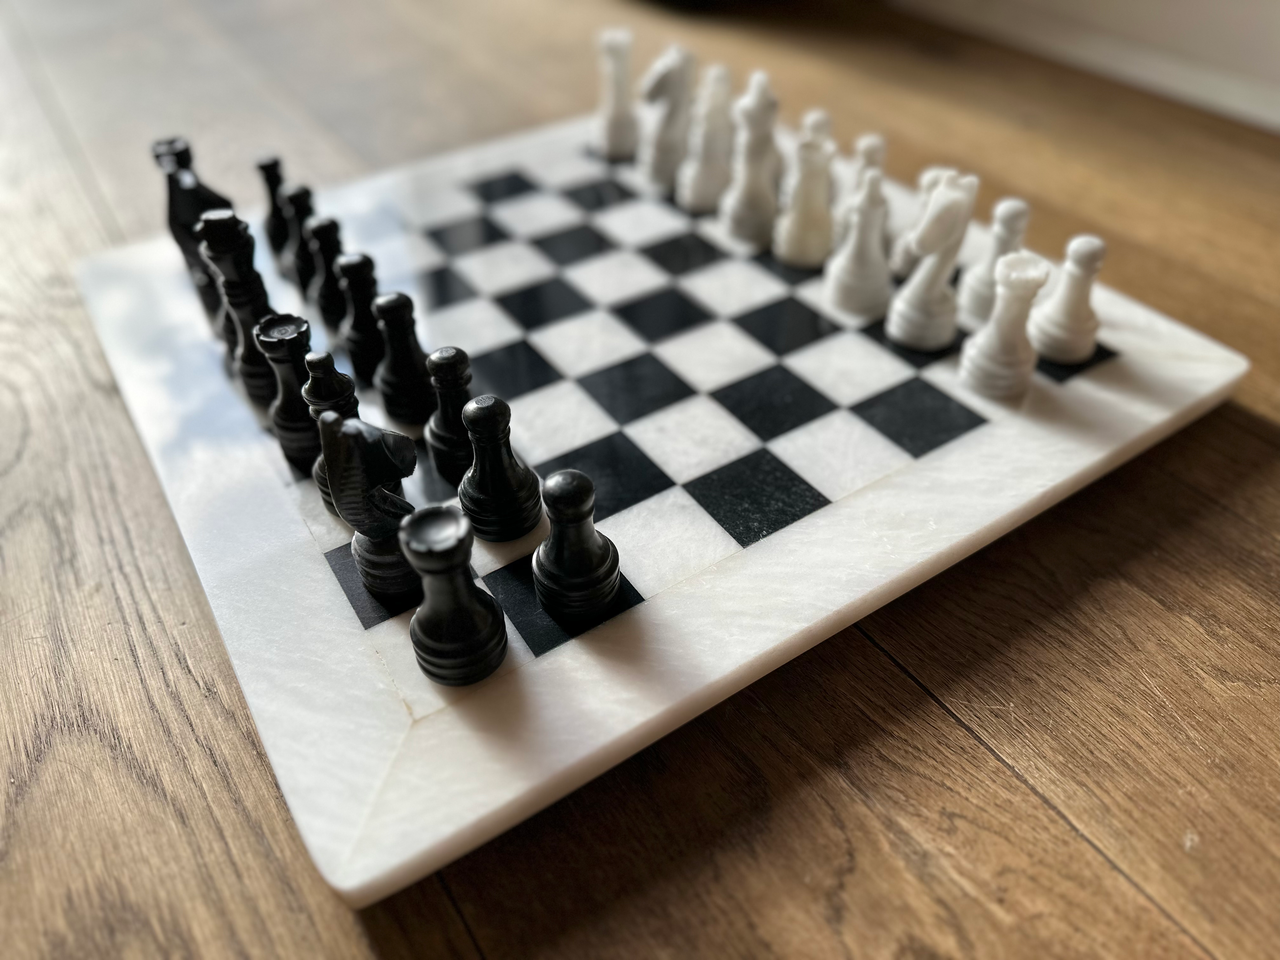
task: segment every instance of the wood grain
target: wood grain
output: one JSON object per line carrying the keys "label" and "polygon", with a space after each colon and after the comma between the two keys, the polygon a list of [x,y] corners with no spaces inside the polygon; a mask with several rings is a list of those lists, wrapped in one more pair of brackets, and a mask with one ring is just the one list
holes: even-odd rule
{"label": "wood grain", "polygon": [[[1276,608],[1280,522],[1280,282],[1269,261],[1280,240],[1280,140],[1131,90],[872,8],[813,3],[697,15],[620,0],[366,0],[0,0],[0,486],[0,765],[0,938],[6,956],[836,956],[1269,956],[1280,931]],[[162,194],[146,143],[174,131],[192,136],[203,173],[243,204],[260,202],[251,161],[278,149],[296,176],[321,184],[590,108],[595,98],[593,31],[616,21],[634,25],[640,64],[672,37],[734,69],[769,68],[791,121],[810,105],[828,105],[842,140],[871,127],[890,136],[890,173],[909,180],[924,163],[947,160],[983,175],[983,204],[1012,191],[1033,203],[1032,245],[1050,251],[1083,229],[1109,239],[1108,282],[1250,353],[1256,368],[1233,404],[704,716],[496,841],[386,902],[354,916],[323,886],[288,819],[191,565],[75,294],[71,266],[83,253],[161,229]]]}

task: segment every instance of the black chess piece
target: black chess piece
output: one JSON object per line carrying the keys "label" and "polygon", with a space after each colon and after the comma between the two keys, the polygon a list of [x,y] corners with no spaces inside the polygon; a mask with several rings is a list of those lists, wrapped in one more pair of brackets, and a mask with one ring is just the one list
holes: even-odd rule
{"label": "black chess piece", "polygon": [[398,597],[420,594],[422,583],[401,550],[397,533],[401,520],[412,512],[412,505],[387,488],[411,474],[417,465],[414,441],[404,435],[383,430],[354,417],[344,420],[336,411],[325,411],[320,415],[319,426],[332,497],[339,516],[355,530],[351,546],[354,561],[366,589],[375,596]]}
{"label": "black chess piece", "polygon": [[377,297],[374,307],[384,342],[384,357],[376,369],[373,383],[380,394],[388,417],[401,424],[417,427],[425,424],[435,408],[436,400],[426,368],[426,359],[416,334],[412,300],[401,292]]}
{"label": "black chess piece", "polygon": [[427,506],[416,511],[402,520],[398,537],[404,555],[422,579],[424,600],[410,621],[410,637],[419,666],[430,679],[441,684],[458,686],[476,683],[493,673],[502,663],[508,646],[504,614],[496,599],[477,587],[470,570],[470,557],[474,540],[471,522],[466,515],[453,506]]}
{"label": "black chess piece", "polygon": [[182,253],[205,310],[215,328],[221,332],[222,298],[214,278],[200,254],[195,229],[203,213],[210,210],[232,208],[231,201],[199,180],[194,171],[191,147],[185,138],[175,137],[155,141],[152,146],[153,158],[166,175],[168,195],[168,223],[170,230]]}
{"label": "black chess piece", "polygon": [[518,539],[536,528],[542,518],[542,506],[537,475],[519,460],[510,445],[510,407],[501,399],[486,395],[471,400],[464,407],[463,420],[473,445],[474,460],[459,484],[458,493],[462,508],[471,519],[476,536],[488,541],[500,542]]}
{"label": "black chess piece", "polygon": [[326,329],[337,332],[346,311],[346,300],[335,269],[335,261],[342,253],[342,245],[340,227],[337,221],[329,217],[313,218],[308,222],[309,244],[314,263],[314,275],[306,298],[316,304]]}
{"label": "black chess piece", "polygon": [[235,347],[232,367],[241,380],[251,401],[265,407],[277,396],[276,374],[258,346],[253,334],[254,326],[273,313],[262,279],[253,264],[255,243],[247,224],[228,209],[205,212],[198,227],[202,254],[212,267],[221,288],[227,314],[235,325],[235,334],[226,340]]}
{"label": "black chess piece", "polygon": [[[309,406],[310,415],[318,422],[321,415],[331,410],[344,419],[358,416],[358,403],[353,379],[335,368],[332,354],[325,352],[311,352],[306,355],[305,362],[309,377],[301,389],[302,396]],[[339,514],[333,502],[324,457],[322,453],[316,457],[311,469],[311,474],[326,507],[334,515]]]}
{"label": "black chess piece", "polygon": [[259,347],[274,369],[277,383],[277,394],[268,411],[274,432],[289,463],[302,473],[309,473],[321,449],[317,426],[301,393],[301,385],[309,378],[304,359],[310,350],[310,330],[307,321],[295,316],[283,314],[269,317],[259,324],[255,334]]}
{"label": "black chess piece", "polygon": [[269,210],[264,222],[264,231],[273,255],[278,257],[289,240],[289,225],[279,194],[284,182],[281,160],[277,157],[269,157],[261,160],[257,165],[263,180],[269,203]]}
{"label": "black chess piece", "polygon": [[282,274],[294,283],[305,297],[314,275],[314,259],[310,250],[306,223],[314,214],[311,189],[303,185],[286,185],[277,193],[289,227],[289,237],[281,253],[279,261]]}
{"label": "black chess piece", "polygon": [[364,384],[371,384],[378,364],[385,354],[385,346],[373,308],[377,293],[377,284],[373,260],[368,255],[357,253],[344,253],[336,259],[335,268],[345,299],[345,313],[339,332],[339,339],[347,349],[357,380]]}
{"label": "black chess piece", "polygon": [[573,468],[552,473],[544,482],[542,494],[550,524],[550,533],[532,556],[532,573],[536,596],[546,612],[563,625],[573,628],[584,629],[602,620],[617,596],[620,584],[619,557],[614,543],[595,529],[593,520],[595,496],[594,484],[586,474]]}
{"label": "black chess piece", "polygon": [[427,357],[428,371],[437,396],[438,407],[429,420],[425,437],[432,461],[439,475],[452,486],[457,487],[473,460],[474,452],[462,415],[463,409],[471,398],[469,386],[471,381],[468,355],[458,347],[441,347]]}

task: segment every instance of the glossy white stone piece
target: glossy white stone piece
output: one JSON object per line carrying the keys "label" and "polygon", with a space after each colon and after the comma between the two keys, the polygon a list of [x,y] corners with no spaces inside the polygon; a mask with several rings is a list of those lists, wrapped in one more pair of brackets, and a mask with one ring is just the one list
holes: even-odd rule
{"label": "glossy white stone piece", "polygon": [[963,271],[957,297],[960,323],[967,329],[973,330],[987,322],[994,306],[996,293],[995,271],[997,260],[1021,248],[1029,220],[1030,211],[1025,201],[1017,198],[1004,198],[995,205],[991,219],[992,241],[986,254]]}
{"label": "glossy white stone piece", "polygon": [[1093,285],[1106,254],[1106,244],[1098,237],[1084,235],[1073,238],[1068,244],[1067,255],[1056,285],[1043,304],[1034,308],[1029,329],[1030,340],[1040,355],[1055,362],[1070,364],[1082,362],[1092,356],[1096,346],[1099,320],[1090,301]]}
{"label": "glossy white stone piece", "polygon": [[995,303],[990,320],[964,343],[961,358],[961,378],[968,387],[985,396],[997,399],[1013,399],[1025,393],[1030,384],[1037,358],[1026,331],[1032,302],[1049,277],[1049,264],[1037,255],[1024,251],[1002,255],[994,267]]}
{"label": "glossy white stone piece", "polygon": [[630,80],[630,59],[633,39],[630,31],[622,28],[614,28],[601,31],[598,40],[600,72],[600,103],[594,140],[600,155],[611,161],[631,160],[636,151],[638,139],[638,121],[631,101]]}
{"label": "glossy white stone piece", "polygon": [[770,87],[768,75],[757,70],[749,78],[747,90],[733,106],[735,133],[730,183],[720,201],[719,216],[725,234],[762,248],[769,244],[777,211],[781,158],[773,135],[778,107],[777,100]]}
{"label": "glossy white stone piece", "polygon": [[640,132],[637,168],[647,184],[664,197],[674,191],[677,172],[684,158],[688,143],[694,78],[694,64],[692,56],[679,45],[673,44],[666,49],[650,67],[640,84],[640,95],[647,108]]}
{"label": "glossy white stone piece", "polygon": [[705,69],[694,105],[687,152],[677,175],[676,200],[680,207],[693,214],[704,214],[714,212],[730,179],[734,133],[731,113],[732,97],[731,79],[727,67],[721,64],[712,64]]}

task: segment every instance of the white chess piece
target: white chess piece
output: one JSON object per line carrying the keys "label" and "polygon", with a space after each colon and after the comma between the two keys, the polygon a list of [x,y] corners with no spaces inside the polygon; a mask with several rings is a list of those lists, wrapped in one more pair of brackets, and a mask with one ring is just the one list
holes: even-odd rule
{"label": "white chess piece", "polygon": [[732,91],[728,69],[719,63],[706,67],[694,105],[686,156],[677,174],[676,199],[680,207],[693,214],[713,213],[730,179],[733,147]]}
{"label": "white chess piece", "polygon": [[838,309],[868,320],[879,319],[885,315],[893,293],[892,277],[882,240],[889,209],[882,190],[882,172],[876,169],[868,169],[864,174],[857,194],[846,208],[847,223],[845,240],[828,262],[824,276],[824,291],[827,301]]}
{"label": "white chess piece", "polygon": [[1037,361],[1036,352],[1028,338],[1027,325],[1033,300],[1050,275],[1049,264],[1036,254],[1019,251],[1002,256],[994,266],[995,301],[989,322],[965,342],[961,355],[960,372],[963,382],[976,392],[995,399],[1012,399],[1022,395],[1028,389]]}
{"label": "white chess piece", "polygon": [[[838,189],[834,217],[835,243],[838,247],[845,237],[844,231],[849,221],[849,214],[856,201],[865,174],[871,170],[883,171],[886,146],[884,137],[877,133],[867,133],[856,138],[853,143],[853,155],[837,183]],[[885,229],[885,243],[888,244],[888,226],[886,218]]]}
{"label": "white chess piece", "polygon": [[912,274],[893,299],[886,324],[886,334],[895,344],[920,351],[940,350],[950,345],[956,337],[956,299],[949,281],[972,214],[979,183],[978,177],[947,171],[930,193],[923,219],[907,237],[910,252],[920,259]]}
{"label": "white chess piece", "polygon": [[892,242],[890,264],[895,277],[904,278],[911,274],[920,259],[912,250],[910,241],[915,229],[923,219],[928,208],[930,195],[946,174],[958,172],[952,168],[937,166],[931,166],[924,169],[919,175],[917,183],[917,200],[918,206],[915,222]]}
{"label": "white chess piece", "polygon": [[1096,236],[1082,235],[1071,239],[1066,250],[1066,257],[1057,285],[1033,312],[1028,334],[1038,354],[1051,361],[1066,364],[1082,363],[1094,354],[1099,323],[1090,301],[1092,288],[1106,254],[1106,243]]}
{"label": "white chess piece", "polygon": [[778,105],[765,72],[756,70],[750,77],[746,92],[733,105],[735,135],[731,181],[720,202],[719,215],[723,229],[731,236],[762,248],[770,243],[777,207],[778,172],[780,168],[780,159],[774,136],[774,126]]}
{"label": "white chess piece", "polygon": [[692,56],[678,45],[672,44],[654,61],[641,82],[640,91],[642,100],[653,107],[642,128],[637,160],[637,165],[642,175],[662,193],[669,194],[674,190],[677,172],[688,145],[694,66]]}
{"label": "white chess piece", "polygon": [[797,146],[787,208],[776,221],[773,237],[773,252],[778,261],[790,266],[801,268],[816,268],[821,266],[831,252],[833,230],[831,218],[832,196],[831,164],[835,146],[820,124],[805,130]]}
{"label": "white chess piece", "polygon": [[1000,258],[1022,248],[1029,217],[1029,208],[1025,201],[1015,198],[1004,198],[993,207],[991,233],[992,244],[987,253],[963,272],[958,293],[958,305],[961,317],[973,329],[987,322],[993,308],[995,297],[995,265]]}
{"label": "white chess piece", "polygon": [[[798,153],[799,145],[807,141],[817,141],[826,144],[826,150],[834,157],[838,151],[831,136],[832,124],[828,112],[821,108],[812,108],[802,116],[800,133],[796,143]],[[781,175],[779,183],[779,210],[785,210],[791,205],[791,197],[801,174],[801,169],[794,154],[789,167],[784,160],[781,165]],[[834,191],[834,182],[829,189]],[[779,160],[783,159],[779,153]],[[829,170],[828,177],[832,176]]]}
{"label": "white chess piece", "polygon": [[600,33],[598,41],[600,55],[601,93],[598,115],[597,145],[602,156],[612,162],[631,160],[635,156],[638,134],[637,120],[630,96],[630,56],[632,36],[629,30],[620,29],[606,29]]}

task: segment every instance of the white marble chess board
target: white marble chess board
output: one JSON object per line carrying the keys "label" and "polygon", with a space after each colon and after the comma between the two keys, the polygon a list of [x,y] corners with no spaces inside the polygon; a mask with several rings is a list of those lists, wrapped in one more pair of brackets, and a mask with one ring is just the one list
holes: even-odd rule
{"label": "white marble chess board", "polygon": [[[318,211],[341,221],[346,248],[374,256],[382,289],[414,295],[424,346],[460,345],[473,356],[477,387],[510,399],[515,448],[540,474],[572,463],[597,476],[602,529],[618,544],[633,606],[577,639],[556,635],[525,602],[518,571],[546,527],[511,545],[477,544],[472,565],[509,614],[510,655],[496,675],[470,688],[439,688],[418,671],[408,639],[409,612],[363,610],[339,580],[350,529],[326,513],[311,482],[292,474],[262,418],[224,373],[220,349],[168,235],[96,256],[81,264],[80,285],[118,383],[179,523],[281,788],[308,849],[328,882],[355,907],[380,899],[478,846],[780,665],[1029,519],[1223,402],[1249,366],[1241,355],[1103,285],[1094,291],[1105,351],[1078,369],[1043,367],[1023,401],[1002,405],[971,393],[959,382],[956,350],[925,357],[888,348],[878,327],[827,308],[818,278],[788,272],[726,242],[716,229],[646,195],[629,168],[610,168],[586,154],[591,124],[584,118],[462,150],[316,194]],[[278,311],[310,314],[278,276],[259,242],[259,265]],[[886,185],[896,224],[910,219],[915,200],[908,189]],[[418,505],[442,493],[426,475],[405,481],[406,495]],[[974,224],[961,259],[972,262],[990,239]],[[376,397],[364,393],[361,416],[382,424]],[[313,317],[314,345],[324,348],[323,324]]]}

